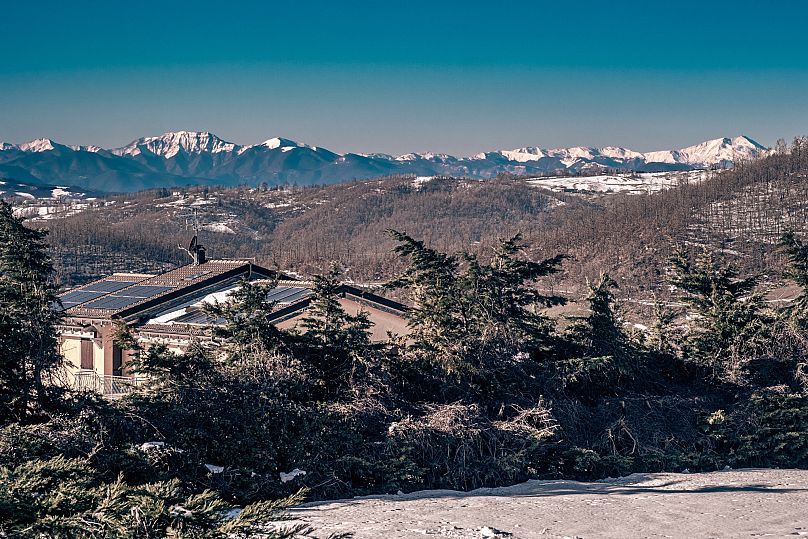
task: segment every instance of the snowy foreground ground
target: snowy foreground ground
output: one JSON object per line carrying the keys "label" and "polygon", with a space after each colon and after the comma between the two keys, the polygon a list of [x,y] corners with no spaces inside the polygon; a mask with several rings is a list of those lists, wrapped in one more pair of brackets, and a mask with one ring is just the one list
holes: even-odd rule
{"label": "snowy foreground ground", "polygon": [[639,474],[592,483],[568,481],[531,481],[510,487],[477,490],[467,493],[452,491],[423,491],[398,495],[376,496],[308,504],[294,510],[294,514],[314,525],[323,537],[331,532],[353,532],[355,538],[403,538],[427,536],[469,538],[506,537],[515,539],[577,537],[585,538],[602,537],[626,538],[643,537],[712,538],[737,537],[787,537],[808,536],[808,470],[771,470],[750,469],[693,474]]}

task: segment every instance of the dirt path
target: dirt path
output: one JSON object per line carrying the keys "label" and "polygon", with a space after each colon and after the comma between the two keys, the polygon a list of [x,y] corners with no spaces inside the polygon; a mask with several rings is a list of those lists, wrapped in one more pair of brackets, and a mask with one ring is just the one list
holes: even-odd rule
{"label": "dirt path", "polygon": [[753,469],[694,474],[639,474],[592,483],[568,481],[531,481],[510,487],[477,490],[466,493],[451,491],[423,491],[400,495],[366,497],[306,505],[293,511],[313,524],[323,536],[331,532],[353,532],[356,539],[390,539],[429,536],[467,538],[506,537],[517,539],[576,537],[586,538],[599,537],[629,538],[652,537],[702,538],[713,537],[789,537],[808,536],[808,470],[761,470]]}

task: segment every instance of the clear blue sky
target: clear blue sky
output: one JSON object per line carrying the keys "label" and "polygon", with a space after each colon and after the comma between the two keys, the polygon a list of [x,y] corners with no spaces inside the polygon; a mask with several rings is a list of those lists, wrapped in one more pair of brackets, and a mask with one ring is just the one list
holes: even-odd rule
{"label": "clear blue sky", "polygon": [[0,140],[17,143],[43,136],[73,144],[122,145],[137,137],[172,130],[208,130],[236,143],[253,143],[279,135],[340,151],[399,152],[430,150],[461,154],[520,146],[621,145],[643,150],[685,146],[708,138],[746,134],[767,145],[808,131],[808,6],[802,2],[699,1],[657,2],[598,1],[402,2],[294,1],[226,2],[16,1],[4,3],[0,20]]}

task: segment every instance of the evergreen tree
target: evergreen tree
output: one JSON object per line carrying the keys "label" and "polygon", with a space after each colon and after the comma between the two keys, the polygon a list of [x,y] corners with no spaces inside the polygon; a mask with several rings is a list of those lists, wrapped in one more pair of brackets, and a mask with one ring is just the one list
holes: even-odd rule
{"label": "evergreen tree", "polygon": [[46,250],[46,232],[25,227],[21,218],[14,217],[11,205],[0,200],[0,312],[0,411],[0,421],[19,421],[44,412],[58,404],[58,389],[54,382],[63,360],[57,351],[57,341],[54,325],[60,318],[52,275],[52,265]]}
{"label": "evergreen tree", "polygon": [[557,273],[564,258],[560,255],[540,262],[531,261],[518,256],[524,249],[520,234],[509,239],[503,240],[495,248],[491,260],[486,264],[481,264],[475,256],[467,255],[468,269],[462,280],[462,286],[472,303],[471,319],[475,326],[472,330],[482,343],[498,342],[510,347],[518,346],[528,351],[535,351],[547,344],[551,326],[546,318],[538,313],[538,309],[565,303],[564,298],[542,294],[533,286],[539,278]]}
{"label": "evergreen tree", "polygon": [[583,394],[596,395],[603,393],[613,393],[622,379],[634,377],[638,366],[636,350],[623,330],[619,315],[613,290],[619,286],[607,273],[602,273],[595,284],[588,283],[589,293],[586,299],[589,305],[589,314],[571,325],[565,334],[572,348],[567,351],[567,357],[554,367],[560,371],[562,386],[572,386]]}
{"label": "evergreen tree", "polygon": [[285,337],[272,321],[272,313],[276,304],[268,299],[270,292],[277,286],[277,282],[253,282],[245,280],[230,294],[225,302],[205,306],[207,313],[211,318],[219,320],[224,323],[213,327],[212,331],[214,336],[224,341],[229,360],[236,362],[266,361],[269,356],[276,355],[285,349]]}
{"label": "evergreen tree", "polygon": [[440,355],[450,370],[453,364],[459,362],[470,344],[463,338],[469,333],[471,322],[469,308],[458,273],[459,264],[456,257],[426,247],[425,243],[398,231],[390,230],[389,234],[399,243],[393,250],[398,256],[409,259],[409,265],[403,272],[384,286],[390,289],[405,289],[411,294],[412,304],[406,315],[411,331],[410,337],[414,347],[432,355]]}
{"label": "evergreen tree", "polygon": [[311,531],[310,527],[303,525],[269,528],[271,524],[288,519],[284,509],[303,500],[300,494],[282,500],[258,502],[240,509],[225,501],[215,491],[192,492],[177,479],[129,486],[120,476],[112,482],[104,482],[99,472],[87,460],[58,457],[29,461],[13,469],[0,466],[0,533],[3,537],[26,538],[63,537],[81,539],[103,538],[140,539],[172,537],[221,539],[239,537],[263,537],[269,539],[291,539]]}
{"label": "evergreen tree", "polygon": [[339,280],[340,272],[335,265],[327,274],[315,276],[311,299],[306,315],[300,323],[305,332],[301,339],[305,346],[304,353],[306,362],[315,368],[318,376],[330,390],[345,386],[353,386],[357,368],[361,367],[365,372],[370,366],[368,362],[371,351],[370,332],[372,325],[366,312],[362,311],[354,315],[348,314],[339,302],[341,284]]}
{"label": "evergreen tree", "polygon": [[659,353],[664,353],[668,352],[672,349],[674,338],[671,327],[676,317],[675,311],[667,307],[661,301],[656,300],[653,306],[653,322],[650,328],[650,333],[647,342],[648,346],[653,350]]}
{"label": "evergreen tree", "polygon": [[619,286],[606,272],[601,274],[596,284],[589,284],[589,293],[587,301],[591,310],[584,323],[586,340],[591,355],[619,357],[624,355],[627,348],[627,339],[621,327],[615,309],[615,297],[613,291]]}
{"label": "evergreen tree", "polygon": [[802,291],[800,295],[796,298],[788,309],[788,313],[790,314],[798,326],[804,329],[808,326],[808,247],[799,239],[795,235],[793,231],[788,231],[782,237],[780,241],[780,246],[784,249],[789,261],[789,265],[785,273],[786,277],[791,280],[800,287]]}
{"label": "evergreen tree", "polygon": [[736,376],[740,368],[753,357],[765,343],[769,319],[761,310],[763,302],[762,297],[755,291],[758,281],[757,277],[739,278],[738,273],[733,267],[719,263],[712,252],[705,250],[692,262],[686,252],[677,247],[671,260],[672,272],[669,278],[669,283],[681,292],[681,299],[695,311],[695,325],[686,337],[682,347],[685,357],[713,369],[716,375]]}
{"label": "evergreen tree", "polygon": [[426,247],[422,242],[397,232],[390,232],[399,242],[396,253],[409,258],[410,265],[398,278],[388,283],[389,287],[409,289],[414,303],[408,315],[413,345],[408,349],[420,358],[439,365],[467,388],[489,398],[512,391],[523,392],[531,377],[527,372],[547,355],[552,327],[548,319],[538,313],[539,309],[564,302],[563,298],[541,294],[535,288],[535,280],[558,272],[563,257],[559,256],[539,262],[530,261],[521,256],[523,246],[519,235],[500,243],[486,264],[473,255],[463,254],[463,265],[454,257]]}

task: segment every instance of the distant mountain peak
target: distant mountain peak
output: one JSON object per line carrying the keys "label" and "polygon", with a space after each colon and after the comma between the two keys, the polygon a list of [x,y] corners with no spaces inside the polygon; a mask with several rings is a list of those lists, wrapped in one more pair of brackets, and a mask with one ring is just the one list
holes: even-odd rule
{"label": "distant mountain peak", "polygon": [[[769,150],[746,135],[708,140],[686,148],[648,152],[640,152],[617,146],[597,148],[582,146],[547,149],[534,146],[484,152],[469,158],[431,152],[411,153],[395,156],[373,153],[350,153],[340,154],[282,137],[274,137],[254,145],[240,145],[226,141],[208,131],[176,131],[140,138],[123,147],[107,150],[94,146],[65,146],[46,138],[38,139],[19,145],[0,143],[0,175],[30,182],[57,183],[97,191],[117,191],[214,182],[221,185],[244,185],[296,183],[301,185],[336,182],[394,174],[414,174],[418,176],[443,175],[492,178],[501,173],[524,175],[539,175],[573,173],[596,173],[603,170],[630,171],[688,170],[731,166],[735,163],[764,156]],[[98,154],[94,158],[79,152]]]}
{"label": "distant mountain peak", "polygon": [[209,132],[182,131],[168,132],[158,136],[144,137],[136,140],[124,147],[111,150],[115,155],[139,155],[146,151],[167,158],[173,157],[181,152],[188,153],[201,153],[206,152],[211,153],[228,152],[235,151],[238,147],[235,143],[228,142]]}
{"label": "distant mountain peak", "polygon": [[42,152],[47,151],[54,150],[58,144],[50,139],[46,138],[39,138],[24,143],[19,145],[19,149],[26,152]]}
{"label": "distant mountain peak", "polygon": [[731,140],[733,144],[742,144],[747,143],[752,146],[758,149],[763,150],[768,150],[768,148],[746,135],[740,135]]}
{"label": "distant mountain peak", "polygon": [[307,145],[293,140],[280,137],[274,137],[269,139],[268,139],[259,144],[252,146],[255,147],[261,147],[269,149],[275,149],[287,147],[311,147]]}
{"label": "distant mountain peak", "polygon": [[267,148],[272,149],[278,148],[284,145],[285,139],[278,137],[273,137],[262,142],[257,146],[262,146]]}

